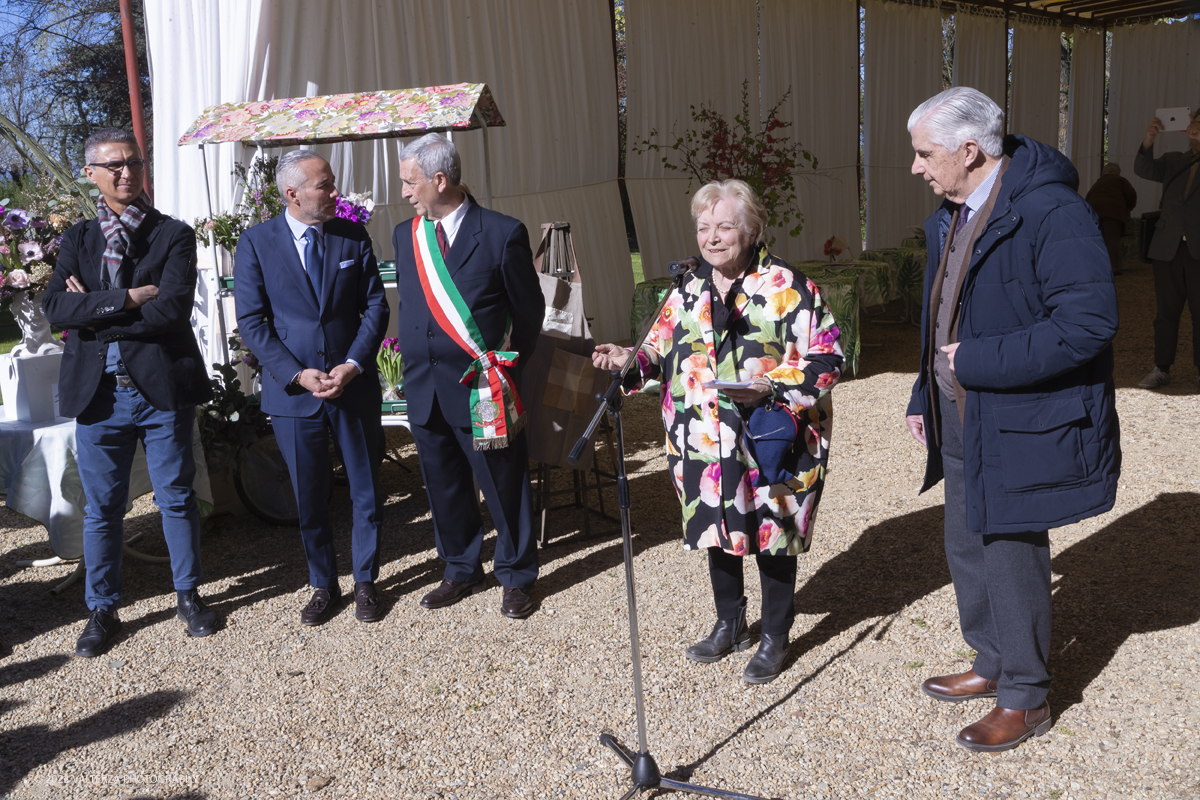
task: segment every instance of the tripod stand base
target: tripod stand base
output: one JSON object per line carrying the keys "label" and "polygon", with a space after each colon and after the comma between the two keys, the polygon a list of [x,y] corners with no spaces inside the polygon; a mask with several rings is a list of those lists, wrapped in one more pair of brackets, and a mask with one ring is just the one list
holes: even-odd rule
{"label": "tripod stand base", "polygon": [[[600,734],[600,743],[612,750],[631,768],[631,779],[634,785],[620,800],[629,800],[644,791],[657,790],[667,790],[735,800],[767,800],[759,797],[736,792],[699,786],[684,782],[662,777],[657,765],[649,753],[633,753],[626,749],[609,734]],[[777,797],[769,800],[779,800]]]}

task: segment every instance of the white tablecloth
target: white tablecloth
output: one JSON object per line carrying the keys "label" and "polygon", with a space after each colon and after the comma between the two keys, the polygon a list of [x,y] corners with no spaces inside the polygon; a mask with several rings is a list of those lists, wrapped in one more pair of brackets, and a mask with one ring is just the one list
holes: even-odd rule
{"label": "white tablecloth", "polygon": [[[82,539],[85,499],[76,465],[75,420],[59,418],[53,422],[31,423],[0,420],[0,490],[5,493],[8,507],[45,525],[54,554],[65,559],[76,559],[83,555]],[[194,452],[197,470],[194,486],[203,512],[212,508],[212,493],[198,430],[194,434]],[[129,504],[136,498],[151,492],[152,486],[143,447],[138,443],[131,474]]]}

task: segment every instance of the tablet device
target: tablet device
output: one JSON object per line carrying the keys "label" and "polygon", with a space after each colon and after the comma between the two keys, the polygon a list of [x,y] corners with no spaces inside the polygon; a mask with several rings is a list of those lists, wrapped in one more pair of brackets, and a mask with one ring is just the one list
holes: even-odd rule
{"label": "tablet device", "polygon": [[1185,131],[1191,122],[1191,109],[1188,107],[1177,107],[1175,108],[1161,108],[1157,110],[1156,115],[1163,124],[1165,131]]}

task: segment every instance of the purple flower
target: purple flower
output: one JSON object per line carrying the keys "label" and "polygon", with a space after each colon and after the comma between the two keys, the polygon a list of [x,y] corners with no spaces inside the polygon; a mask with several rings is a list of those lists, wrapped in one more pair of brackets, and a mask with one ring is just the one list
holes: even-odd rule
{"label": "purple flower", "polygon": [[44,228],[49,224],[46,220],[40,217],[35,217],[30,222],[30,227],[36,229],[40,229]]}
{"label": "purple flower", "polygon": [[30,219],[29,215],[26,211],[19,209],[14,209],[6,215],[2,224],[12,230],[22,230],[28,226]]}
{"label": "purple flower", "polygon": [[22,263],[27,264],[33,261],[42,259],[44,255],[42,247],[38,242],[23,242],[18,247]]}

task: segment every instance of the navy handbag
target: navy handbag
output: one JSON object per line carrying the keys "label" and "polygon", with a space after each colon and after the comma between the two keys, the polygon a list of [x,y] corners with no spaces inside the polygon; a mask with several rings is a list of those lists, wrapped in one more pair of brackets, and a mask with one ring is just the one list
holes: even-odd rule
{"label": "navy handbag", "polygon": [[795,477],[798,470],[800,458],[806,448],[800,440],[803,428],[790,409],[774,400],[753,409],[745,423],[744,435],[747,448],[759,467],[759,473],[754,486],[763,487],[787,482]]}

